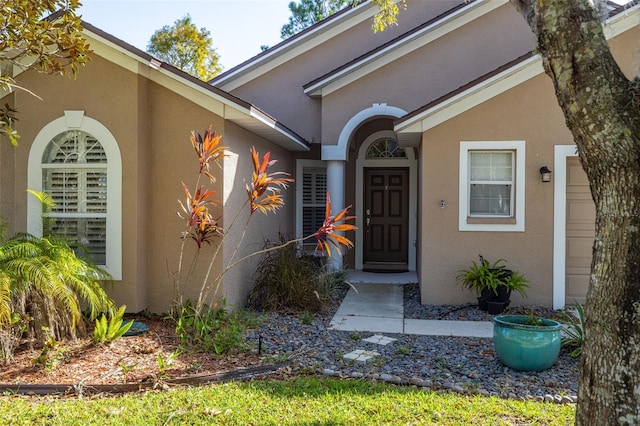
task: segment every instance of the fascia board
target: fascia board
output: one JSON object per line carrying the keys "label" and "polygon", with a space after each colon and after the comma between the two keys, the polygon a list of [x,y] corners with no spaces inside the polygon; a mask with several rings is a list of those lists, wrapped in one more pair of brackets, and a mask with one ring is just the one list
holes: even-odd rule
{"label": "fascia board", "polygon": [[[85,30],[86,38],[93,42],[92,48],[96,54],[123,67],[136,75],[140,75],[177,94],[201,106],[214,114],[254,130],[261,129],[266,131],[270,136],[274,136],[279,140],[274,142],[280,145],[297,150],[309,150],[308,146],[296,135],[287,132],[285,128],[277,125],[276,121],[253,108],[232,101],[216,93],[210,89],[162,67],[160,62],[153,60],[149,62],[130,51],[100,36]],[[264,133],[260,132],[263,137],[267,137]]]}
{"label": "fascia board", "polygon": [[293,40],[289,43],[283,42],[281,46],[276,46],[263,55],[258,56],[255,61],[248,61],[214,79],[213,85],[223,90],[231,91],[253,80],[300,55],[305,53],[358,24],[373,17],[377,13],[377,8],[369,2],[366,2],[354,7],[335,21],[330,21],[325,25],[320,25],[316,28],[312,28],[300,37]]}
{"label": "fascia board", "polygon": [[308,96],[315,97],[326,96],[406,55],[431,43],[507,3],[509,0],[485,0],[479,2],[475,2],[424,28],[407,38],[400,40],[373,54],[308,87],[304,91]]}
{"label": "fascia board", "polygon": [[[395,126],[394,131],[402,133],[424,132],[520,84],[544,72],[540,55],[536,55],[499,74],[476,85],[417,115],[411,119]],[[640,25],[640,5],[637,5],[605,21],[605,34],[608,40],[630,29]]]}
{"label": "fascia board", "polygon": [[640,5],[636,5],[612,17],[606,21],[603,26],[605,36],[608,39],[612,38],[627,31],[640,24]]}

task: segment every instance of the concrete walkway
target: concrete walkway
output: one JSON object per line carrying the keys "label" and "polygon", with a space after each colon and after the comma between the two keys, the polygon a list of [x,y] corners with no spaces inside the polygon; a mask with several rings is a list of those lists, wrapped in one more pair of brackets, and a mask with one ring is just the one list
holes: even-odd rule
{"label": "concrete walkway", "polygon": [[416,320],[404,318],[403,284],[417,282],[417,275],[413,272],[394,274],[369,273],[358,271],[350,271],[347,279],[352,285],[331,322],[331,328],[336,330],[404,334],[493,338],[493,323],[485,321]]}

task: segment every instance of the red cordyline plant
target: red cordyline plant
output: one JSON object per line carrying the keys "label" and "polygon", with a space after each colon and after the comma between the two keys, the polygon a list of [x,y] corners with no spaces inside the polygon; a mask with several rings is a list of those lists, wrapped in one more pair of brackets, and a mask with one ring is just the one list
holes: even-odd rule
{"label": "red cordyline plant", "polygon": [[[245,183],[247,199],[225,230],[219,224],[220,218],[214,219],[208,209],[217,205],[221,202],[214,198],[215,192],[200,185],[202,176],[207,177],[212,184],[216,180],[210,172],[210,165],[224,157],[226,148],[220,145],[221,136],[216,136],[211,127],[202,136],[193,131],[191,141],[199,161],[199,173],[193,193],[182,183],[186,198],[186,202],[179,201],[181,208],[177,215],[186,222],[186,229],[183,233],[182,244],[176,283],[176,303],[180,306],[183,302],[184,285],[180,282],[185,241],[190,238],[196,242],[198,253],[192,262],[187,281],[193,270],[202,246],[206,244],[212,245],[213,239],[219,237],[219,241],[210,261],[195,307],[195,315],[201,315],[206,306],[211,289],[217,294],[224,274],[236,265],[252,257],[293,244],[297,244],[312,238],[317,239],[317,250],[326,252],[328,256],[332,256],[332,247],[340,255],[344,249],[352,248],[354,243],[339,233],[357,229],[354,225],[344,222],[356,218],[347,214],[350,206],[342,210],[334,216],[331,215],[331,205],[329,193],[327,193],[325,219],[321,228],[311,235],[288,241],[283,244],[254,252],[235,261],[235,257],[244,239],[249,222],[254,213],[258,211],[264,214],[273,213],[284,205],[281,190],[286,189],[293,180],[287,172],[269,172],[269,168],[276,164],[277,160],[272,160],[268,151],[261,159],[255,148],[251,148],[253,171],[251,181]],[[226,266],[210,281],[210,276],[216,259],[225,237],[234,225],[241,212],[248,205],[249,215],[240,239]]]}

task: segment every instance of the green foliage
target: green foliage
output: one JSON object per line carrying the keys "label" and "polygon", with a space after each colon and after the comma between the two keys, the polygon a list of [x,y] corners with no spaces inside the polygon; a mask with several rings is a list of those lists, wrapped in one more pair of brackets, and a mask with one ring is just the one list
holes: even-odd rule
{"label": "green foliage", "polygon": [[494,264],[490,264],[487,260],[481,258],[480,264],[473,261],[470,268],[466,270],[462,270],[456,277],[456,281],[464,288],[476,291],[479,296],[483,289],[490,289],[497,293],[497,289],[499,285],[503,284],[502,276],[506,263],[505,259],[498,259]]}
{"label": "green foliage", "polygon": [[0,307],[0,328],[6,328],[7,320],[13,312],[33,318],[35,337],[42,341],[44,336],[38,332],[43,325],[49,328],[54,338],[75,337],[77,331],[84,332],[81,303],[86,304],[91,319],[95,318],[98,312],[109,312],[113,307],[113,303],[99,283],[110,279],[109,274],[89,261],[78,258],[74,252],[65,241],[54,236],[38,238],[28,234],[20,234],[0,245],[0,296],[2,300]]}
{"label": "green foliage", "polygon": [[216,305],[198,312],[195,307],[190,301],[186,301],[172,317],[176,322],[176,333],[179,338],[183,348],[193,350],[211,352],[220,355],[225,353],[244,350],[248,348],[244,338],[244,331],[255,323],[253,319],[245,312],[237,312],[230,314],[226,309],[226,303],[224,299],[220,307]]}
{"label": "green foliage", "polygon": [[42,329],[43,334],[47,337],[41,350],[39,356],[35,358],[32,362],[45,368],[46,371],[53,371],[59,362],[65,359],[67,350],[64,347],[60,346],[60,342],[55,339],[48,327],[43,326]]}
{"label": "green foliage", "polygon": [[118,339],[128,332],[133,324],[133,320],[123,324],[123,318],[126,308],[127,307],[123,305],[116,311],[111,314],[109,320],[107,320],[107,315],[103,314],[100,318],[95,320],[95,325],[93,338],[94,342],[101,345],[105,343],[110,343]]}
{"label": "green foliage", "polygon": [[[85,306],[90,319],[95,319],[99,312],[110,312],[115,307],[101,285],[101,281],[110,281],[111,277],[106,271],[89,261],[77,257],[73,250],[64,239],[49,234],[40,238],[25,233],[21,233],[0,244],[0,329],[10,333],[13,315],[30,320],[33,326],[27,331],[43,345],[50,336],[57,341],[67,337],[75,338],[76,334],[85,332],[81,304]],[[31,192],[41,201],[45,226],[47,222],[46,215],[53,205],[48,196]],[[47,329],[47,333],[42,333],[43,327]]]}
{"label": "green foliage", "polygon": [[295,2],[290,2],[288,7],[291,12],[288,23],[282,26],[281,31],[281,38],[286,39],[339,11],[350,4],[352,0],[300,0],[299,4]]}
{"label": "green foliage", "polygon": [[285,240],[283,236],[280,236],[280,243],[281,247],[276,250],[265,252],[256,268],[254,276],[254,285],[248,296],[248,305],[254,309],[263,310],[288,310],[298,312],[319,312],[328,299],[328,293],[338,280],[340,275],[325,273],[324,268],[312,258],[307,256],[299,257],[297,247],[293,245],[282,245]]}
{"label": "green foliage", "polygon": [[533,313],[534,312],[530,312],[527,316],[527,317],[526,321],[522,324],[530,326],[543,326],[545,325],[544,321],[540,318],[536,317]]}
{"label": "green foliage", "polygon": [[204,81],[210,80],[222,71],[217,51],[213,46],[209,31],[205,28],[198,29],[189,16],[189,14],[175,21],[173,26],[165,25],[153,34],[147,46],[147,52],[172,65]]}
{"label": "green foliage", "polygon": [[584,340],[584,333],[585,325],[584,308],[580,303],[576,301],[574,310],[570,315],[566,312],[562,313],[564,317],[561,321],[563,325],[563,329],[562,346],[567,346],[573,349],[570,355],[574,357],[580,356],[582,352],[582,348]]}
{"label": "green foliage", "polygon": [[312,315],[308,312],[303,312],[299,319],[301,324],[307,325],[311,325],[313,321],[313,319]]}
{"label": "green foliage", "polygon": [[213,386],[177,388],[169,392],[150,392],[104,398],[27,398],[5,397],[0,399],[0,423],[8,425],[88,425],[244,425],[249,424],[272,425],[538,425],[556,426],[574,424],[575,404],[552,404],[530,400],[522,401],[513,399],[415,389],[410,386],[398,386],[361,380],[308,377],[296,377],[290,381],[256,380],[232,382]]}
{"label": "green foliage", "polygon": [[528,281],[522,274],[517,271],[510,271],[506,269],[506,260],[500,258],[492,264],[480,255],[480,263],[473,261],[470,268],[462,271],[456,276],[456,281],[464,288],[477,291],[478,296],[485,289],[491,289],[496,295],[500,286],[503,286],[513,291],[517,291],[521,296],[526,297],[526,290],[528,287]]}
{"label": "green foliage", "polygon": [[397,25],[397,17],[400,11],[400,8],[406,9],[406,0],[372,0],[372,3],[378,6],[379,10],[374,17],[372,27],[375,33],[383,31],[388,27],[392,25]]}
{"label": "green foliage", "polygon": [[[88,61],[89,45],[83,37],[81,21],[76,12],[81,3],[77,0],[13,0],[0,2],[0,62],[17,65],[17,69],[33,69],[50,74],[71,75],[75,76],[79,68]],[[14,128],[16,110],[6,103],[0,110],[0,134],[6,135],[14,146],[19,137]],[[3,67],[0,73],[0,89],[7,90],[20,87],[16,86],[12,72],[4,73],[12,67]],[[54,19],[41,19],[57,12]]]}
{"label": "green foliage", "polygon": [[172,365],[174,360],[180,355],[180,351],[181,350],[177,349],[169,355],[165,361],[164,357],[161,352],[158,352],[157,357],[158,368],[160,373],[160,377],[162,378],[166,377],[166,368]]}
{"label": "green foliage", "polygon": [[529,287],[528,282],[529,282],[520,272],[516,271],[512,271],[511,275],[508,275],[504,280],[503,285],[509,289],[517,292],[523,297],[527,297],[526,290]]}

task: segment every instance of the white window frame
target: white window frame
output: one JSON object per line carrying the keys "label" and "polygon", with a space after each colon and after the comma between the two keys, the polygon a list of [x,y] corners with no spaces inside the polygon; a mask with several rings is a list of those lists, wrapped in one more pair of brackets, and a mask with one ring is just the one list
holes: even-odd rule
{"label": "white window frame", "polygon": [[[459,231],[504,232],[525,232],[525,141],[460,141],[459,176]],[[497,215],[470,215],[470,197],[469,154],[473,151],[512,151],[515,157],[513,174],[511,208],[512,215],[508,217]]]}
{"label": "white window frame", "polygon": [[303,210],[305,206],[304,202],[303,191],[304,190],[303,185],[304,185],[303,176],[305,169],[314,168],[321,168],[326,170],[327,166],[326,162],[317,160],[305,160],[301,159],[296,161],[296,198],[297,202],[296,215],[296,237],[300,238],[308,236],[303,234]]}
{"label": "white window frame", "polygon": [[[61,133],[71,130],[78,130],[91,134],[100,142],[106,154],[107,160],[107,191],[106,236],[106,265],[100,265],[110,273],[114,280],[122,280],[122,164],[120,151],[116,139],[103,124],[94,119],[84,116],[84,111],[65,111],[65,115],[51,122],[41,129],[35,138],[29,153],[28,166],[28,188],[37,191],[42,191],[43,168],[42,159],[43,154],[51,140]],[[34,196],[28,195],[27,200],[27,232],[37,236],[42,236],[41,208]]]}

